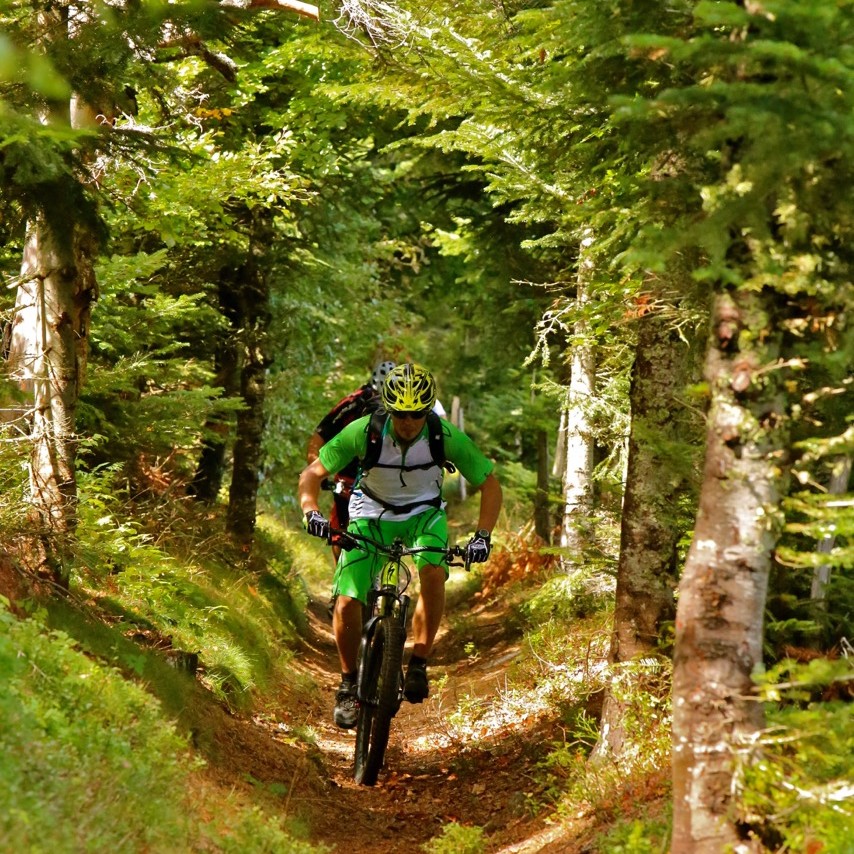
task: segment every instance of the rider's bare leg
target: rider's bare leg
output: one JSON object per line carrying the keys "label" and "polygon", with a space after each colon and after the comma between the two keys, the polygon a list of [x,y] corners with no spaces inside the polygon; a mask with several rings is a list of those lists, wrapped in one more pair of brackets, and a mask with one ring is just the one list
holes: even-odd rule
{"label": "rider's bare leg", "polygon": [[445,603],[445,568],[441,566],[423,566],[419,572],[421,588],[420,593],[413,616],[412,630],[413,638],[412,654],[426,659],[432,650],[433,644],[441,622]]}
{"label": "rider's bare leg", "polygon": [[359,600],[343,595],[339,595],[336,600],[333,616],[333,630],[338,650],[342,673],[352,673],[357,670],[358,662],[358,653],[361,640],[362,618],[362,604]]}

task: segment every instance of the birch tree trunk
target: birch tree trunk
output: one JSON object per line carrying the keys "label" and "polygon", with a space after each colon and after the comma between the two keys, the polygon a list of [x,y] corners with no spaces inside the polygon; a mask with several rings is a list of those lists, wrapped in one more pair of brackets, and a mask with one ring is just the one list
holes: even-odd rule
{"label": "birch tree trunk", "polygon": [[[30,512],[33,528],[23,556],[34,571],[53,578],[59,585],[68,586],[69,548],[77,523],[76,450],[75,415],[86,367],[91,306],[96,296],[93,256],[96,242],[91,231],[68,210],[69,187],[57,181],[53,208],[45,204],[28,222],[8,356],[9,375],[32,398],[29,425],[31,443],[28,463]],[[40,42],[48,55],[55,47],[64,51],[71,36],[69,7],[54,6],[35,12]],[[88,118],[76,97],[63,104],[52,102],[41,110],[41,122],[61,128],[77,127]]]}
{"label": "birch tree trunk", "polygon": [[[571,346],[570,379],[566,404],[566,435],[564,479],[563,484],[564,506],[560,546],[571,554],[581,550],[587,538],[588,521],[592,491],[593,453],[594,447],[589,412],[595,381],[595,361],[593,348],[585,342]],[[584,342],[588,331],[588,325],[582,314],[589,298],[589,284],[593,268],[590,251],[593,241],[592,233],[587,229],[581,242],[576,303],[579,317],[574,326],[574,336],[577,341]],[[572,562],[572,558],[564,558],[565,566]]]}
{"label": "birch tree trunk", "polygon": [[10,345],[9,368],[11,377],[33,397],[30,416],[29,495],[34,533],[26,557],[34,570],[48,574],[64,586],[67,582],[67,548],[76,528],[77,512],[75,413],[86,367],[91,304],[96,294],[91,245],[86,233],[70,224],[64,230],[41,214],[28,225]]}
{"label": "birch tree trunk", "polygon": [[[676,550],[680,534],[674,509],[678,497],[684,488],[686,465],[673,465],[667,451],[688,438],[688,420],[680,394],[694,376],[695,359],[689,347],[681,341],[668,319],[655,310],[638,318],[638,337],[630,387],[631,417],[626,485],[624,494],[613,632],[609,657],[617,679],[620,664],[655,654],[662,624],[673,617],[677,573]],[[594,756],[620,758],[625,740],[626,706],[612,686],[606,691],[600,728],[600,738]]]}
{"label": "birch tree trunk", "polygon": [[739,840],[732,812],[735,758],[740,743],[754,735],[763,725],[763,712],[754,692],[751,675],[762,659],[763,616],[772,551],[781,526],[779,507],[787,473],[787,432],[781,371],[774,366],[779,347],[774,294],[733,291],[717,293],[713,313],[713,332],[705,370],[711,394],[704,474],[694,537],[679,587],[673,690],[673,854],[718,854]]}
{"label": "birch tree trunk", "polygon": [[552,466],[552,476],[560,479],[563,484],[566,462],[566,445],[567,415],[565,407],[560,413],[560,417],[555,447],[554,458]]}

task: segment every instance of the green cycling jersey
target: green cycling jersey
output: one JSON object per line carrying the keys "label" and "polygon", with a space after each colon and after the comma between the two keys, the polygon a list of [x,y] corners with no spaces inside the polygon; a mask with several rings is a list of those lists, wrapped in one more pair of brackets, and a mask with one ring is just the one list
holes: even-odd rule
{"label": "green cycling jersey", "polygon": [[[464,478],[476,488],[480,487],[493,470],[493,463],[479,450],[470,437],[449,422],[443,420],[444,444],[445,456],[459,471]],[[370,416],[365,416],[350,423],[335,437],[320,449],[319,458],[324,467],[331,473],[335,473],[346,466],[354,457],[362,458],[366,454]],[[426,424],[421,433],[412,444],[423,441],[427,442]]]}

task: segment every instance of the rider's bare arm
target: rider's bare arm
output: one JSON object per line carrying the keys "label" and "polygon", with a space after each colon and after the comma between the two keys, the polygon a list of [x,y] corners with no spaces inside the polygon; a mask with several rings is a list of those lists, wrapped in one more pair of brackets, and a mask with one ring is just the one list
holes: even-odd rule
{"label": "rider's bare arm", "polygon": [[324,440],[318,432],[313,433],[308,442],[306,452],[306,459],[309,464],[315,461],[318,457],[320,448],[325,444]]}
{"label": "rider's bare arm", "polygon": [[313,510],[319,511],[318,499],[322,481],[331,474],[317,458],[302,470],[299,481],[299,499],[301,508],[304,514]]}
{"label": "rider's bare arm", "polygon": [[503,500],[503,493],[499,482],[495,474],[490,474],[479,488],[481,494],[479,515],[478,530],[483,529],[492,532],[497,523]]}

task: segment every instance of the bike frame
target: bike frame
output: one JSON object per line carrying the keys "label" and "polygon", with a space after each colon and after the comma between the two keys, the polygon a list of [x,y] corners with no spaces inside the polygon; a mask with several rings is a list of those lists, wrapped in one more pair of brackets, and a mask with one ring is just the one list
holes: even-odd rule
{"label": "bike frame", "polygon": [[[404,561],[405,553],[398,555],[390,556],[374,579],[370,588],[363,622],[362,641],[360,649],[360,665],[362,657],[361,651],[369,644],[379,621],[387,617],[392,617],[398,621],[403,631],[403,641],[405,645],[408,610],[411,598],[406,591],[411,583],[411,571]],[[360,702],[370,702],[365,693],[363,682],[364,667],[360,666],[357,681],[357,695]],[[392,547],[396,551],[404,548],[402,542],[396,540]],[[402,679],[398,689],[398,703],[402,702]]]}

